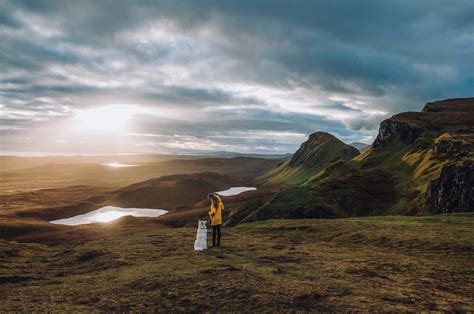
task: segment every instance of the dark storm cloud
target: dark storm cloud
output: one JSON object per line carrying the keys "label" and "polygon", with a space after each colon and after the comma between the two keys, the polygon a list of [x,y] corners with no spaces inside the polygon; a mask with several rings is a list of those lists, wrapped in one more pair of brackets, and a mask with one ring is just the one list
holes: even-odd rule
{"label": "dark storm cloud", "polygon": [[292,113],[275,113],[260,109],[249,109],[239,112],[225,113],[225,111],[218,111],[216,115],[218,119],[205,121],[200,123],[195,123],[191,121],[161,119],[158,121],[152,117],[146,116],[142,116],[138,123],[139,124],[138,131],[146,133],[147,130],[154,129],[159,130],[160,134],[165,135],[172,135],[176,134],[191,135],[201,138],[226,132],[251,131],[261,131],[270,130],[280,132],[294,132],[303,134],[307,134],[323,129],[329,132],[344,135],[351,134],[344,124],[321,116]]}
{"label": "dark storm cloud", "polygon": [[227,102],[231,99],[231,95],[220,90],[211,90],[200,88],[192,88],[173,86],[169,86],[171,87],[167,87],[165,92],[156,93],[148,93],[143,96],[153,99],[179,102],[183,102],[187,104],[192,103],[198,103],[202,101],[207,102]]}
{"label": "dark storm cloud", "polygon": [[1,25],[12,28],[20,28],[22,25],[22,23],[18,20],[6,12],[2,10],[0,12],[0,25]]}
{"label": "dark storm cloud", "polygon": [[[470,1],[306,1],[92,1],[0,0],[0,109],[41,111],[43,103],[37,98],[50,97],[48,104],[70,108],[58,110],[62,115],[77,109],[113,103],[136,103],[151,108],[182,110],[182,117],[137,117],[136,121],[142,133],[159,133],[168,136],[184,134],[203,139],[228,132],[292,132],[306,134],[319,130],[331,132],[345,138],[374,136],[380,121],[391,114],[408,110],[418,110],[425,102],[443,98],[471,96],[474,89],[474,2]],[[278,139],[266,140],[262,137],[242,138],[240,143],[251,147],[278,146]],[[16,126],[27,127],[24,119],[7,115],[2,122],[10,131]],[[235,146],[238,139],[226,138]],[[299,139],[294,139],[293,147],[297,147]]]}

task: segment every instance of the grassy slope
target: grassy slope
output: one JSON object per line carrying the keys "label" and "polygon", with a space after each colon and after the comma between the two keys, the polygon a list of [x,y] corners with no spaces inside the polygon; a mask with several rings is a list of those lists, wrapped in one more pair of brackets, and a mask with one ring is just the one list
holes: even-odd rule
{"label": "grassy slope", "polygon": [[[322,171],[317,171],[305,182],[297,186],[289,187],[274,199],[268,207],[267,214],[263,219],[272,217],[297,216],[295,212],[308,213],[326,208],[322,214],[326,217],[339,216],[337,217],[383,214],[404,214],[417,215],[428,214],[425,204],[425,195],[430,182],[438,178],[443,167],[449,163],[458,163],[462,160],[473,159],[473,153],[460,159],[453,158],[447,159],[434,156],[433,147],[440,139],[446,139],[451,136],[446,133],[439,136],[432,132],[424,132],[418,137],[428,145],[424,148],[418,148],[416,144],[408,145],[397,137],[393,138],[390,143],[381,149],[370,149],[349,161],[336,161]],[[277,213],[272,216],[271,211]]]}
{"label": "grassy slope", "polygon": [[[438,158],[434,156],[433,149],[433,145],[438,142],[441,138],[447,138],[449,134],[445,133],[437,137],[429,132],[425,132],[419,136],[424,142],[429,144],[429,147],[422,149],[416,148],[416,145],[405,146],[399,139],[394,139],[391,144],[390,149],[380,152],[371,150],[353,160],[361,163],[361,167],[369,168],[371,163],[376,164],[377,167],[393,174],[396,182],[395,188],[397,189],[399,198],[397,203],[390,207],[387,213],[392,214],[396,213],[409,214],[427,214],[424,204],[426,192],[430,182],[438,178],[442,169],[447,163],[458,163],[461,159],[452,158],[448,159]],[[467,159],[472,157],[466,157],[462,159]]]}
{"label": "grassy slope", "polygon": [[275,220],[246,224],[224,229],[223,248],[197,253],[192,250],[195,234],[195,228],[168,228],[159,226],[149,231],[112,237],[105,234],[102,240],[84,241],[53,246],[0,241],[0,311],[36,310],[77,311],[177,310],[188,311],[217,310],[221,311],[344,310],[414,311],[423,310],[474,310],[473,294],[474,284],[474,233],[473,228],[474,214],[457,214],[425,217],[373,217],[327,220]]}
{"label": "grassy slope", "polygon": [[260,177],[257,179],[261,182],[264,182],[268,184],[278,184],[284,186],[289,186],[298,184],[302,183],[308,179],[315,170],[310,168],[305,168],[301,166],[297,167],[289,167],[288,165],[289,161],[287,161]]}
{"label": "grassy slope", "polygon": [[259,178],[261,182],[269,184],[276,184],[286,186],[290,186],[304,183],[312,176],[322,170],[332,162],[339,159],[348,160],[360,153],[357,149],[344,143],[332,135],[322,132],[317,132],[312,134],[308,138],[293,155],[291,159],[283,163],[270,171]]}

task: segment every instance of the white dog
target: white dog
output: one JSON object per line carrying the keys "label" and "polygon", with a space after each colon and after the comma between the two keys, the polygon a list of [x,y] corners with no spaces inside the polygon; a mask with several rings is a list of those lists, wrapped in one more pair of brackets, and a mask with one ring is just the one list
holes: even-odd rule
{"label": "white dog", "polygon": [[207,221],[205,220],[199,220],[197,232],[196,239],[194,246],[194,250],[197,251],[202,251],[207,249],[207,229],[206,225]]}

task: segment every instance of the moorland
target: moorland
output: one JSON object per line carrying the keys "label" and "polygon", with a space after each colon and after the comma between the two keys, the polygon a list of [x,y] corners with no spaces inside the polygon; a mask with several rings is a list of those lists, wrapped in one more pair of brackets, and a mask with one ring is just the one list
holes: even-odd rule
{"label": "moorland", "polygon": [[[316,132],[291,156],[174,156],[168,155],[33,157],[0,156],[0,299],[0,311],[286,311],[326,311],[347,310],[378,311],[474,311],[474,287],[474,174],[474,98],[430,102],[419,112],[400,113],[381,123],[378,137],[370,147],[361,151],[324,132]],[[222,247],[202,252],[193,251],[197,220],[205,218],[209,209],[206,193],[225,190],[237,186],[253,186],[257,190],[222,197],[225,205]],[[51,224],[50,221],[90,212],[104,206],[166,209],[169,213],[156,218],[126,216],[111,222],[73,226]],[[130,164],[124,167],[111,166],[110,163]]]}

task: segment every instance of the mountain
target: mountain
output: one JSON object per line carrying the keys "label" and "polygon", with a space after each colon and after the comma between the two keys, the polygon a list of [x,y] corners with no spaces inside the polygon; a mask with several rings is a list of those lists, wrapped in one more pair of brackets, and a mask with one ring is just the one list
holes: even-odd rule
{"label": "mountain", "polygon": [[267,183],[293,184],[302,183],[306,181],[323,169],[331,163],[338,160],[349,160],[360,154],[359,151],[355,148],[342,142],[333,135],[323,132],[315,132],[309,136],[308,140],[301,145],[299,149],[295,152],[290,160],[284,162],[261,178],[261,180]]}
{"label": "mountain", "polygon": [[366,151],[371,148],[371,145],[369,144],[358,142],[354,142],[349,145],[352,146],[359,150],[360,153],[362,153]]}
{"label": "mountain", "polygon": [[[426,104],[421,112],[406,112],[395,115],[381,123],[378,135],[370,149],[351,160],[341,159],[332,162],[325,168],[304,182],[288,186],[264,205],[260,207],[241,221],[250,221],[274,218],[326,218],[386,214],[401,214],[414,215],[474,211],[474,98],[450,99]],[[305,164],[311,159],[303,156],[314,156],[318,151],[316,146],[303,144],[301,150],[304,154],[297,153],[293,164]],[[288,162],[280,173],[291,166]],[[314,151],[307,150],[310,146]]]}

